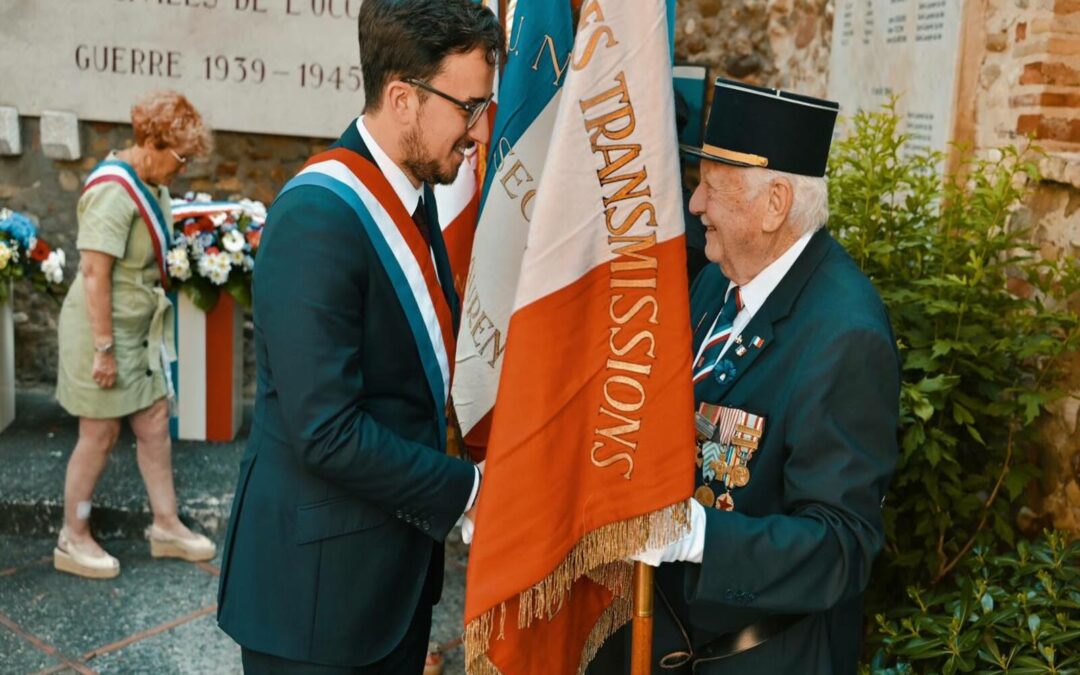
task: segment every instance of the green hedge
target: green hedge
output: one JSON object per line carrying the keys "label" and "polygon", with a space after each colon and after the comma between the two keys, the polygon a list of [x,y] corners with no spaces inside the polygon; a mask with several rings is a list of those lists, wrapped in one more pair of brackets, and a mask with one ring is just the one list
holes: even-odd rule
{"label": "green hedge", "polygon": [[1056,388],[1063,356],[1080,348],[1080,322],[1067,303],[1080,288],[1080,268],[1069,255],[1054,262],[1041,258],[1029,232],[1013,216],[1038,178],[1034,147],[1006,147],[987,159],[967,155],[943,178],[943,155],[910,150],[892,105],[879,112],[861,112],[849,121],[849,134],[835,145],[829,168],[831,229],[878,288],[889,309],[903,362],[899,463],[884,508],[887,542],[875,568],[867,598],[869,623],[866,671],[877,673],[1009,672],[1014,673],[1078,672],[1078,585],[1075,550],[1057,533],[1035,544],[1019,541],[1014,519],[1031,481],[1038,476],[1036,424],[1048,404],[1064,394]]}

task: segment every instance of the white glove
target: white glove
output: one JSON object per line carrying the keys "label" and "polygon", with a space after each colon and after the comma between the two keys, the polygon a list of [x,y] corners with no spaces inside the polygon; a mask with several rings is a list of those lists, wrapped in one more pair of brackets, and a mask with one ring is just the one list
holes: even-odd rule
{"label": "white glove", "polygon": [[464,515],[462,522],[461,529],[461,535],[463,543],[470,546],[474,533],[474,524],[470,518]]}
{"label": "white glove", "polygon": [[477,480],[472,497],[470,500],[470,507],[462,517],[461,535],[463,543],[467,545],[471,544],[474,532],[475,525],[469,515],[475,508],[478,495],[474,493],[478,491],[486,460],[474,466],[478,473]]}
{"label": "white glove", "polygon": [[631,560],[641,562],[657,568],[661,563],[681,562],[701,563],[704,549],[706,518],[704,507],[694,499],[689,499],[688,504],[690,511],[690,532],[682,538],[665,547],[646,549],[629,557]]}

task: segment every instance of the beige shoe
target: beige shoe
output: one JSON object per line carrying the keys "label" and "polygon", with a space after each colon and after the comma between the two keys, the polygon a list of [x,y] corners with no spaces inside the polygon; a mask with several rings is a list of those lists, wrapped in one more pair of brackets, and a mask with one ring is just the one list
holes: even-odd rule
{"label": "beige shoe", "polygon": [[66,526],[59,533],[57,545],[54,549],[54,566],[56,570],[87,578],[104,579],[116,578],[120,573],[120,566],[117,559],[106,553],[99,555],[89,554],[78,549],[71,541]]}
{"label": "beige shoe", "polygon": [[192,562],[209,561],[216,555],[216,546],[211,540],[202,535],[193,533],[191,538],[181,538],[166,532],[155,525],[151,525],[146,531],[146,536],[151,546],[151,555],[156,558],[177,558]]}

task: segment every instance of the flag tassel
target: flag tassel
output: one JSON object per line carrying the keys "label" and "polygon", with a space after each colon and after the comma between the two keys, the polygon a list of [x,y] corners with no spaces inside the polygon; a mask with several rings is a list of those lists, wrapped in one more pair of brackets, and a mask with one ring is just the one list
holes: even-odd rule
{"label": "flag tassel", "polygon": [[[635,572],[625,559],[640,550],[667,545],[685,535],[689,527],[689,514],[685,500],[651,513],[606,525],[585,535],[557,569],[547,577],[518,595],[517,628],[526,628],[536,620],[550,620],[560,610],[574,580],[584,576],[604,586],[614,594],[615,600],[598,622],[584,647],[581,668],[582,672],[607,638],[635,616],[634,590]],[[492,639],[503,638],[494,630],[505,621],[507,609],[503,603],[468,622],[465,632],[466,670],[470,675],[503,675],[487,657],[486,653]]]}

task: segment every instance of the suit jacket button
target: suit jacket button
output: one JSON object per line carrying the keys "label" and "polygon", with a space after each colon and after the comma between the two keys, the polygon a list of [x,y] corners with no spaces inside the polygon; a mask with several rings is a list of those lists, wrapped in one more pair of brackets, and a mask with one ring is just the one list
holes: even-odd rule
{"label": "suit jacket button", "polygon": [[430,524],[426,521],[424,521],[422,527],[424,531],[429,531],[430,529]]}
{"label": "suit jacket button", "polygon": [[149,369],[148,368],[145,372],[146,376],[148,377],[152,376],[152,371]]}

